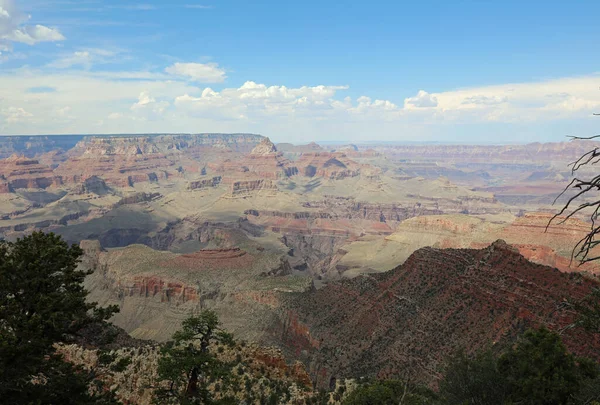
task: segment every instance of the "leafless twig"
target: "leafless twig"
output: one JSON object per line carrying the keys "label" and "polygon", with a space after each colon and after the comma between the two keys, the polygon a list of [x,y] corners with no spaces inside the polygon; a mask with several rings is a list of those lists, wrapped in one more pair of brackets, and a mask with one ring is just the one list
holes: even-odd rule
{"label": "leafless twig", "polygon": [[[581,202],[577,207],[574,202],[578,201],[594,192],[600,192],[600,174],[590,179],[578,177],[574,177],[558,196],[554,200],[553,205],[570,190],[578,190],[575,194],[569,198],[561,210],[552,217],[547,224],[545,230],[547,231],[554,221],[561,218],[557,225],[563,224],[575,215],[580,214],[585,210],[592,209],[590,216],[591,226],[590,231],[582,238],[577,243],[572,250],[571,259],[571,264],[576,258],[579,262],[579,265],[600,259],[600,256],[594,256],[590,255],[591,251],[595,248],[600,245],[600,226],[597,222],[600,211],[600,198],[590,202]],[[597,147],[585,153],[575,161],[569,164],[573,176],[580,169],[585,166],[592,166],[600,162],[600,149]],[[588,137],[569,136],[573,140],[589,140],[600,138],[600,134]]]}

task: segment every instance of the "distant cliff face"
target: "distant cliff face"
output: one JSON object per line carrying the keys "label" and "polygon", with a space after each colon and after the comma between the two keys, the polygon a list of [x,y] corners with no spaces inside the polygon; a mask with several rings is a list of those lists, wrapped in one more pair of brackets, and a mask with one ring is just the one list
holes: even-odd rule
{"label": "distant cliff face", "polygon": [[76,185],[93,176],[99,176],[111,186],[124,187],[131,187],[138,183],[155,182],[181,177],[184,172],[197,173],[202,171],[202,159],[206,160],[209,156],[221,154],[225,150],[231,154],[248,152],[265,138],[261,136],[248,134],[170,134],[168,135],[104,136],[85,137],[66,153],[66,157],[54,171],[68,184]]}
{"label": "distant cliff face", "polygon": [[162,134],[140,135],[97,135],[93,136],[79,135],[24,136],[0,136],[0,160],[15,154],[23,155],[27,157],[32,157],[57,150],[67,151],[73,148],[79,149],[89,143],[101,143],[101,139],[113,140],[118,139],[146,139],[158,144],[163,144],[167,149],[174,148],[183,148],[204,145],[226,145],[240,152],[248,152],[264,138],[260,135],[248,134],[226,134],[208,133],[204,134]]}
{"label": "distant cliff face", "polygon": [[23,155],[26,157],[31,157],[55,150],[61,150],[65,151],[71,149],[85,136],[81,135],[54,135],[52,136],[0,136],[0,159],[6,158],[14,154]]}
{"label": "distant cliff face", "polygon": [[246,134],[158,134],[154,135],[92,136],[85,137],[78,142],[69,153],[73,156],[78,156],[127,155],[131,156],[136,155],[158,153],[171,153],[203,146],[216,146],[221,148],[225,147],[237,152],[248,153],[265,138],[259,135]]}
{"label": "distant cliff face", "polygon": [[[331,283],[319,291],[283,296],[279,311],[279,328],[274,328],[288,353],[298,356],[310,366],[311,376],[320,384],[327,384],[331,378],[359,376],[398,377],[408,371],[414,379],[432,382],[439,374],[440,366],[448,355],[461,348],[473,353],[492,344],[507,344],[527,328],[545,324],[556,331],[574,321],[574,313],[560,308],[562,301],[582,298],[599,284],[576,274],[564,274],[553,268],[530,263],[514,248],[500,240],[488,247],[480,250],[423,248],[414,253],[404,264],[386,273],[360,276],[350,280]],[[570,329],[562,335],[568,347],[578,354],[600,358],[600,340],[578,329]]]}
{"label": "distant cliff face", "polygon": [[580,141],[549,143],[536,143],[512,145],[390,145],[373,147],[376,150],[400,158],[444,158],[467,159],[471,161],[501,161],[526,163],[531,160],[536,161],[542,161],[547,160],[569,162],[600,145],[600,142],[580,140]]}
{"label": "distant cliff face", "polygon": [[36,159],[15,155],[0,161],[0,193],[6,193],[20,189],[45,189],[52,186],[58,186],[62,185],[62,178],[54,173],[51,167],[42,164]]}

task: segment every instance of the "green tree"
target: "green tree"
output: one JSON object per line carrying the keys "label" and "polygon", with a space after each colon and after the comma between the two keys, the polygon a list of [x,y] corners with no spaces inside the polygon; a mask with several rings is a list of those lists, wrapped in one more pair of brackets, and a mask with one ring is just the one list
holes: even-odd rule
{"label": "green tree", "polygon": [[185,320],[182,325],[182,330],[177,332],[173,336],[173,340],[164,345],[158,367],[159,380],[165,385],[156,391],[156,402],[170,404],[219,404],[232,403],[227,397],[216,401],[208,388],[210,384],[219,381],[222,388],[229,382],[231,371],[231,365],[221,361],[210,351],[210,344],[215,343],[233,345],[232,335],[224,331],[220,326],[218,318],[215,312],[208,310],[204,310],[197,316],[193,316]]}
{"label": "green tree", "polygon": [[528,330],[516,344],[498,357],[489,350],[470,358],[462,352],[451,358],[443,379],[440,384],[440,394],[444,404],[453,405],[498,404],[528,404],[535,405],[552,404],[591,403],[590,401],[600,398],[600,388],[598,376],[598,364],[591,360],[576,357],[568,352],[559,335],[544,328],[537,330]]}
{"label": "green tree", "polygon": [[517,345],[501,356],[498,361],[498,368],[501,374],[507,381],[509,389],[509,399],[514,403],[525,403],[534,405],[567,404],[580,391],[583,381],[597,377],[597,365],[587,359],[579,359],[568,352],[559,335],[544,328],[537,330],[528,330]]}
{"label": "green tree", "polygon": [[451,405],[471,404],[476,405],[501,405],[505,403],[508,393],[507,380],[499,373],[496,356],[491,350],[487,350],[471,358],[461,351],[450,359],[443,379],[440,384],[440,393],[446,404]]}
{"label": "green tree", "polygon": [[362,385],[350,393],[343,401],[343,405],[395,405],[399,404],[406,405],[419,405],[434,404],[436,396],[428,389],[406,382],[395,380],[385,380],[381,381],[376,381],[372,383]]}
{"label": "green tree", "polygon": [[3,403],[10,404],[36,403],[40,404],[53,403],[100,403],[112,400],[105,398],[100,389],[98,396],[88,394],[88,386],[92,379],[81,370],[63,361],[55,352],[54,343],[68,342],[84,327],[93,323],[103,322],[117,311],[117,307],[99,308],[96,303],[86,303],[87,292],[81,283],[90,272],[77,269],[82,250],[76,245],[69,246],[58,235],[36,232],[15,242],[0,241],[0,397]]}
{"label": "green tree", "polygon": [[600,333],[600,288],[594,288],[591,293],[579,301],[577,301],[573,304],[573,308],[577,311],[578,315],[575,325],[580,326],[589,331],[595,333]]}

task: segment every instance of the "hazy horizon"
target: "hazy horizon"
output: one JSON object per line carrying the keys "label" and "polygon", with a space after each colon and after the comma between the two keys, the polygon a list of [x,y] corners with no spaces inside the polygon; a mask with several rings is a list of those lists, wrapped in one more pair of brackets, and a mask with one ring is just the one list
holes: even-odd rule
{"label": "hazy horizon", "polygon": [[416,140],[355,140],[351,141],[337,140],[306,140],[294,142],[275,136],[269,136],[258,133],[242,132],[233,133],[221,132],[198,132],[194,133],[178,132],[165,132],[149,133],[140,132],[136,133],[106,133],[52,134],[39,134],[29,135],[25,134],[5,135],[0,135],[0,139],[4,137],[110,137],[136,137],[170,135],[215,135],[219,134],[232,135],[244,134],[247,135],[255,135],[267,137],[275,144],[283,144],[287,143],[295,145],[307,145],[314,142],[320,145],[347,145],[351,144],[359,146],[380,145],[471,145],[492,146],[515,145],[526,145],[532,143],[556,143],[569,142],[573,139],[565,138],[564,140],[548,141],[506,141],[502,142],[494,139],[486,140],[487,139],[470,141],[450,140],[426,140],[422,141]]}

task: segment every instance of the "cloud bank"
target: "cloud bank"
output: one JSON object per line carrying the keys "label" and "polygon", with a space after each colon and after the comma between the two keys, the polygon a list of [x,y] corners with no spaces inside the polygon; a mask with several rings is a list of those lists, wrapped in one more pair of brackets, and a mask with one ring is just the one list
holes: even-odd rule
{"label": "cloud bank", "polygon": [[[291,140],[332,139],[366,140],[371,139],[405,140],[436,135],[436,131],[464,126],[501,124],[523,126],[542,126],[566,120],[581,120],[600,110],[600,93],[597,89],[600,76],[595,75],[550,80],[532,83],[517,83],[435,92],[420,90],[399,105],[391,100],[374,99],[367,95],[352,98],[346,94],[350,88],[344,85],[326,85],[291,87],[247,81],[238,87],[223,86],[219,89],[201,83],[209,81],[217,83],[226,80],[223,71],[215,65],[179,63],[164,68],[162,72],[106,72],[79,70],[53,71],[22,68],[0,73],[0,87],[3,91],[0,101],[0,134],[13,134],[115,132],[158,132],[251,131]],[[63,64],[65,68],[86,64],[70,61]],[[30,91],[39,88],[51,88],[52,92]]]}

